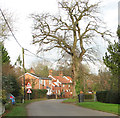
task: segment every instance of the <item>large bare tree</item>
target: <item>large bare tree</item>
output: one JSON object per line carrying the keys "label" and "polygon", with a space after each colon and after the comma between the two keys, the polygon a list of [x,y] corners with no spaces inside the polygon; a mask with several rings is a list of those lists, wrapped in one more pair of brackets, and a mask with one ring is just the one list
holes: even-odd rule
{"label": "large bare tree", "polygon": [[[111,34],[110,33],[109,31],[105,29],[104,24],[102,24],[102,21],[99,16],[99,2],[95,3],[92,3],[88,0],[63,0],[60,2],[58,2],[59,9],[59,13],[55,15],[50,15],[49,13],[37,14],[33,14],[31,15],[34,21],[33,32],[33,44],[35,44],[39,43],[39,50],[37,51],[46,51],[51,50],[55,48],[60,48],[61,50],[61,54],[63,55],[67,54],[70,55],[72,62],[72,68],[73,88],[73,96],[77,95],[76,94],[75,90],[76,80],[78,77],[79,72],[81,64],[84,58],[84,60],[90,60],[95,59],[95,53],[97,49],[93,47],[95,47],[97,41],[99,44],[99,40],[103,39],[106,40],[106,36]],[[100,36],[99,38],[96,36]]]}
{"label": "large bare tree", "polygon": [[[2,42],[6,39],[7,39],[9,35],[10,37],[10,31],[7,24],[8,23],[10,26],[12,31],[13,29],[13,17],[11,13],[10,13],[6,10],[4,10],[0,9],[0,42]],[[5,20],[6,20],[6,21],[5,22]],[[6,22],[7,20],[7,23]]]}

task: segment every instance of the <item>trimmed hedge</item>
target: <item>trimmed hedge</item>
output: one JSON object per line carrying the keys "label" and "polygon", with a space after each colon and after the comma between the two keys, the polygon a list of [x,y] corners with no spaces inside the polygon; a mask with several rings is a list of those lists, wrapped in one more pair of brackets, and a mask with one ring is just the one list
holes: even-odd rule
{"label": "trimmed hedge", "polygon": [[96,93],[97,101],[105,103],[111,103],[116,104],[120,104],[120,92],[116,91],[99,91],[97,92]]}
{"label": "trimmed hedge", "polygon": [[[45,89],[31,89],[32,93],[30,95],[30,99],[35,99],[42,98],[46,97],[47,90]],[[29,93],[28,95],[26,90],[26,98],[29,99]]]}
{"label": "trimmed hedge", "polygon": [[94,99],[94,94],[86,94],[88,93],[84,94],[84,99]]}

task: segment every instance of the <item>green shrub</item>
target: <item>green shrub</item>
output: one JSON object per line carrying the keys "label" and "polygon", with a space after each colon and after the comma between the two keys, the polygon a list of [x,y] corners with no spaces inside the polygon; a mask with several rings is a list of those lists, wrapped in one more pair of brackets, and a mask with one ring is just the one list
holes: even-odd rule
{"label": "green shrub", "polygon": [[94,99],[94,94],[90,94],[86,93],[85,95],[84,93],[84,99]]}
{"label": "green shrub", "polygon": [[100,102],[106,102],[106,99],[108,91],[98,91],[96,92],[97,100]]}
{"label": "green shrub", "polygon": [[12,109],[13,105],[11,103],[7,103],[5,106],[5,110],[9,110]]}
{"label": "green shrub", "polygon": [[18,96],[15,98],[15,102],[18,103],[22,103],[23,96]]}
{"label": "green shrub", "polygon": [[[45,89],[34,89],[30,90],[33,92],[30,94],[30,99],[35,99],[42,98],[46,97],[47,90]],[[28,100],[29,98],[29,93],[28,95],[26,90],[26,95]]]}
{"label": "green shrub", "polygon": [[96,91],[96,96],[98,101],[101,102],[107,103],[120,104],[120,92],[116,91],[98,91],[97,93]]}
{"label": "green shrub", "polygon": [[7,99],[2,99],[1,102],[2,100],[2,104],[6,104],[7,103]]}
{"label": "green shrub", "polygon": [[109,103],[111,103],[120,104],[120,93],[119,93],[116,91],[108,91],[106,98],[106,102]]}

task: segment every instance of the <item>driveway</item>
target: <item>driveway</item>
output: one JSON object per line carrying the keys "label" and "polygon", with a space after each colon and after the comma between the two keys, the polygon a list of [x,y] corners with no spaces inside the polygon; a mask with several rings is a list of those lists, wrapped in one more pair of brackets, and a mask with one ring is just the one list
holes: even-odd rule
{"label": "driveway", "polygon": [[81,107],[75,105],[60,103],[63,101],[61,100],[46,100],[44,101],[40,101],[32,103],[28,105],[27,104],[27,108],[28,116],[115,116],[114,114],[108,113],[103,112],[89,109]]}

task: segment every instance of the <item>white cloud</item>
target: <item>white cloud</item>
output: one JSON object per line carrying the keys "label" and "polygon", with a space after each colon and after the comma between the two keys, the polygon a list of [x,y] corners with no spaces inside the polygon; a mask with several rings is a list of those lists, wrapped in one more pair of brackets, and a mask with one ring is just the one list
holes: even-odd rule
{"label": "white cloud", "polygon": [[[28,49],[32,52],[36,53],[37,47],[38,46],[30,45],[31,41],[32,43],[31,28],[31,22],[29,18],[28,19],[29,14],[36,12],[38,13],[47,12],[56,13],[57,11],[58,6],[57,5],[57,0],[0,0],[0,8],[4,8],[9,10],[9,11],[13,12],[15,16],[17,19],[15,25],[15,26],[17,30],[15,33],[15,35],[18,40],[22,46]],[[118,1],[116,0],[101,0],[103,1],[102,5],[102,9],[103,19],[107,24],[108,28],[112,30],[115,34],[116,32],[118,21],[118,7],[117,9]],[[11,58],[12,63],[14,63],[17,58],[19,54],[22,55],[22,53],[21,49],[17,44],[13,38],[10,38],[10,41],[6,41],[5,43],[5,47],[6,47]],[[31,62],[37,60],[36,57],[25,56],[25,64],[28,68],[29,67]],[[48,54],[47,52],[47,58],[55,58],[58,57],[53,55],[55,54]]]}

